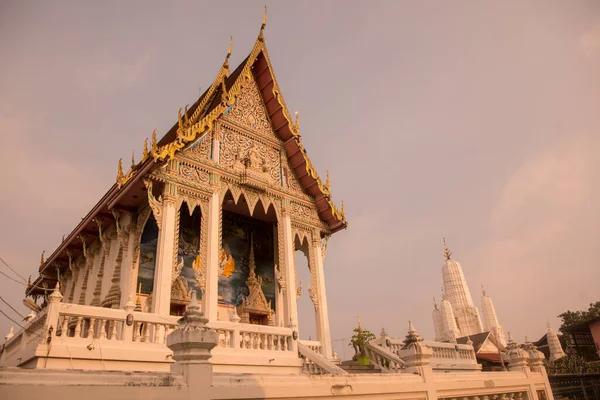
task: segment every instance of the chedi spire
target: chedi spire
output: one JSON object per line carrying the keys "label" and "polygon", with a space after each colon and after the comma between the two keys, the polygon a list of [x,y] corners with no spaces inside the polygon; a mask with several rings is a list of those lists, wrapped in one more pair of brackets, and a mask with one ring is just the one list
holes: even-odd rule
{"label": "chedi spire", "polygon": [[444,293],[447,299],[451,304],[461,336],[473,335],[482,332],[483,330],[478,310],[474,305],[462,268],[459,263],[451,258],[452,254],[444,238],[443,242],[445,262],[442,268],[443,281],[444,287]]}

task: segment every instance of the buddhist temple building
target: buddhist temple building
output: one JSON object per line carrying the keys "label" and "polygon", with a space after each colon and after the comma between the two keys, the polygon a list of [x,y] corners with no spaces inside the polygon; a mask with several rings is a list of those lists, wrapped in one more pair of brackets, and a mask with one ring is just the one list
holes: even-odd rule
{"label": "buddhist temple building", "polygon": [[[194,290],[206,319],[223,327],[238,323],[276,327],[291,332],[298,332],[296,267],[294,251],[301,250],[308,258],[311,280],[307,291],[314,305],[319,346],[326,357],[331,358],[332,352],[323,267],[327,238],[347,226],[343,208],[333,203],[328,176],[324,181],[311,162],[301,141],[299,117],[290,115],[274,74],[261,31],[252,50],[239,66],[230,71],[231,45],[212,84],[192,105],[180,110],[174,125],[160,137],[156,131],[144,145],[141,160],[132,159],[127,169],[119,160],[115,183],[56,249],[40,262],[39,275],[25,293],[43,308],[51,291],[58,282],[65,303],[121,310],[132,303],[137,311],[166,317],[183,315]],[[71,318],[65,326],[71,333],[90,330],[97,335],[106,327],[96,320]]]}
{"label": "buddhist temple building", "polygon": [[[368,337],[358,345],[373,374],[345,370],[333,351],[324,270],[328,238],[348,227],[343,202],[334,203],[328,174],[323,180],[311,162],[301,139],[299,118],[290,116],[265,46],[266,13],[250,54],[236,68],[230,69],[231,44],[211,85],[192,105],[180,109],[173,127],[160,135],[155,131],[143,146],[142,157],[126,167],[119,160],[115,183],[53,251],[42,252],[38,277],[28,284],[24,303],[32,310],[20,329],[9,331],[0,350],[0,398],[173,399],[294,399],[373,398],[553,400],[539,351],[532,347],[527,352],[511,341],[506,357],[509,373],[482,372],[472,341],[459,338],[483,331],[459,264],[451,258],[447,245],[442,302],[433,309],[437,340],[424,341],[410,321],[405,339]],[[304,294],[297,278],[295,251],[300,251],[307,257],[310,279],[305,291],[313,303],[317,334],[315,340],[301,340],[303,329],[298,323],[298,298]],[[491,300],[485,315],[486,327],[499,328]],[[479,350],[490,351],[488,336],[477,338]]]}

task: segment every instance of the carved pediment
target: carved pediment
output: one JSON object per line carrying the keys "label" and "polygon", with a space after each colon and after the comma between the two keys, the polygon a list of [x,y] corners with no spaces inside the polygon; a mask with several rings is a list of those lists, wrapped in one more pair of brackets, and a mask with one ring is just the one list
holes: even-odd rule
{"label": "carved pediment", "polygon": [[256,134],[261,135],[268,139],[275,140],[279,140],[273,130],[267,115],[266,109],[257,85],[253,78],[245,83],[236,99],[235,103],[225,115],[224,120],[229,121]]}

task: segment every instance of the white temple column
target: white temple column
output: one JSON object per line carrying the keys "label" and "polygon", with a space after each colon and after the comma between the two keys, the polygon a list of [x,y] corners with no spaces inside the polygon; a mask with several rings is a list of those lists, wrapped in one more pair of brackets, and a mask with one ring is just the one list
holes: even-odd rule
{"label": "white temple column", "polygon": [[170,314],[171,281],[173,257],[173,243],[175,239],[175,223],[177,211],[175,205],[176,186],[166,183],[163,195],[161,217],[161,227],[159,231],[157,249],[157,259],[155,268],[154,285],[152,297],[152,312],[166,316]]}
{"label": "white temple column", "polygon": [[[275,315],[276,319],[274,322],[275,326],[285,326],[284,319],[285,312],[284,311],[284,290],[279,285],[277,281],[277,271],[274,271],[275,279],[275,307],[276,311]],[[284,250],[280,245],[278,235],[280,227],[278,225],[273,227],[274,248],[276,249],[275,263],[281,271],[284,266],[279,264],[281,259],[283,258],[278,255]],[[287,290],[287,287],[284,289]]]}
{"label": "white temple column", "polygon": [[311,253],[310,261],[311,263],[310,268],[315,270],[310,272],[315,274],[316,282],[315,281],[316,289],[317,302],[316,313],[316,323],[317,335],[322,347],[322,353],[328,360],[333,358],[332,352],[330,328],[328,316],[328,308],[325,283],[323,263],[321,238],[318,231],[313,233],[310,251]]}
{"label": "white temple column", "polygon": [[205,316],[210,322],[217,321],[218,304],[219,254],[219,227],[221,223],[221,203],[218,189],[218,177],[215,175],[211,175],[211,180],[213,184],[213,192],[209,200],[208,208],[208,212],[206,216],[202,215],[202,218],[207,218],[207,223],[206,225],[208,230],[207,241],[206,268],[206,285],[202,300],[202,310]]}
{"label": "white temple column", "polygon": [[[294,250],[294,238],[292,232],[290,212],[289,204],[289,200],[282,200],[282,214],[283,242],[286,284],[285,305],[284,325],[296,330],[298,327],[298,314],[296,296],[296,286],[294,270]],[[292,351],[297,352],[297,341],[292,340]]]}
{"label": "white temple column", "polygon": [[120,306],[121,310],[129,301],[135,302],[135,297],[134,297],[137,273],[134,277],[134,262],[133,258],[135,250],[135,241],[137,237],[137,232],[136,219],[134,215],[128,213],[127,230],[127,245],[125,246],[126,250],[122,261],[121,270],[120,291],[121,291]]}

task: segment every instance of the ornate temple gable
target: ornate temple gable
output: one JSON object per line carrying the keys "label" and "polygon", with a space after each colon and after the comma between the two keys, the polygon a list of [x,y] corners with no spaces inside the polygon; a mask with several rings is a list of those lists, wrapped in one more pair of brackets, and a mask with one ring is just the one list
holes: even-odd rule
{"label": "ornate temple gable", "polygon": [[273,130],[267,115],[267,112],[257,85],[255,79],[252,78],[247,80],[241,88],[240,92],[233,106],[224,113],[223,120],[250,131],[254,136],[259,137],[276,144],[282,143]]}
{"label": "ornate temple gable", "polygon": [[297,195],[305,196],[305,200],[312,199],[311,195],[304,191],[292,168],[290,167],[283,142],[274,131],[259,89],[254,78],[246,79],[234,104],[226,111],[221,119],[222,123],[217,126],[221,139],[220,156],[220,164],[233,168],[237,160],[243,161],[248,160],[251,154],[254,149],[262,159],[264,168],[268,175],[271,184],[277,184]]}

